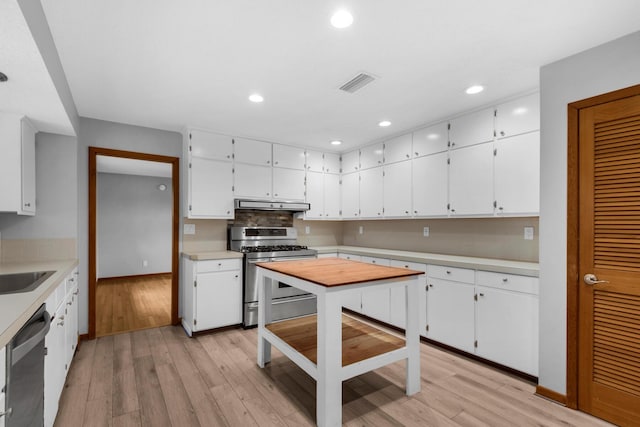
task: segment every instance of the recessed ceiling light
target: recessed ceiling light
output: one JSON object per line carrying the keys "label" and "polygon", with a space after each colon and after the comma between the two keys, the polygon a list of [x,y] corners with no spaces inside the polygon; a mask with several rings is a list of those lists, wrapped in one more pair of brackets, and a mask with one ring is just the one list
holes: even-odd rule
{"label": "recessed ceiling light", "polygon": [[484,89],[484,87],[480,85],[473,85],[466,89],[466,93],[469,94],[476,94],[482,92]]}
{"label": "recessed ceiling light", "polygon": [[333,145],[341,145],[342,143],[342,141],[340,140],[332,140],[331,143]]}
{"label": "recessed ceiling light", "polygon": [[345,28],[350,26],[353,22],[353,16],[348,11],[344,10],[339,10],[333,14],[330,21],[332,26],[339,29]]}
{"label": "recessed ceiling light", "polygon": [[259,103],[263,102],[264,98],[259,94],[255,93],[255,94],[250,95],[249,98],[250,101],[255,103]]}
{"label": "recessed ceiling light", "polygon": [[387,120],[382,120],[384,121],[381,121],[377,124],[381,127],[387,127],[391,125],[391,122]]}

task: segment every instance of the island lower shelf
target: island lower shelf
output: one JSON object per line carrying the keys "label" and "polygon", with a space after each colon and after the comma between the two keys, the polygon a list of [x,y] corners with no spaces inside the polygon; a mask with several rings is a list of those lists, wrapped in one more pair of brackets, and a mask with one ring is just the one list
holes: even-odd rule
{"label": "island lower shelf", "polygon": [[[342,363],[343,367],[390,352],[401,349],[405,346],[405,340],[401,338],[371,326],[349,316],[342,314]],[[317,315],[312,315],[269,324],[265,327],[298,352],[315,364],[317,364]]]}

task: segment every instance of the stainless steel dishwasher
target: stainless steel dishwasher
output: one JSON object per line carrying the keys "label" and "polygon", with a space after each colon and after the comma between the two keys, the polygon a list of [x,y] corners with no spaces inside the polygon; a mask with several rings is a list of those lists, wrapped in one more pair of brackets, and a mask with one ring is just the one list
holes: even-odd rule
{"label": "stainless steel dishwasher", "polygon": [[43,304],[12,339],[7,348],[6,408],[5,427],[41,427],[44,422],[43,414],[44,404],[44,363],[45,349],[44,344],[45,336],[49,330],[51,319]]}

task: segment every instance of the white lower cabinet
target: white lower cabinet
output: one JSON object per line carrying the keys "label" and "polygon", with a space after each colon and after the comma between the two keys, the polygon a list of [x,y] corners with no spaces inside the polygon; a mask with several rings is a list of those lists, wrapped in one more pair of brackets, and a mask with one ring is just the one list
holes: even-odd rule
{"label": "white lower cabinet", "polygon": [[[427,295],[426,288],[426,276],[427,266],[424,264],[395,260],[389,260],[389,266],[394,267],[403,268],[425,272],[425,274],[419,276],[419,308],[420,318],[419,327],[421,335],[425,336],[426,320],[426,299]],[[406,326],[406,293],[404,287],[396,288],[390,290],[390,309],[389,322],[390,324],[404,329]]]}
{"label": "white lower cabinet", "polygon": [[49,297],[46,301],[46,308],[52,317],[51,326],[45,340],[46,353],[44,362],[45,366],[44,381],[44,426],[48,427],[53,425],[57,414],[59,401],[76,348],[78,340],[78,323],[77,272],[75,271],[67,277]]}
{"label": "white lower cabinet", "polygon": [[[358,313],[362,313],[362,296],[361,292],[355,293],[343,296],[342,306],[346,308]],[[361,261],[362,257],[358,255],[355,255],[340,253],[339,258],[351,260],[356,261]]]}
{"label": "white lower cabinet", "polygon": [[427,337],[438,342],[472,353],[474,352],[474,302],[475,288],[473,284],[438,279],[429,277],[428,282],[427,311]]}
{"label": "white lower cabinet", "polygon": [[[384,289],[382,290],[366,290],[362,292],[362,308],[361,313],[372,318],[388,323],[390,318],[390,289]],[[361,260],[362,262],[379,265],[389,266],[389,259],[362,256]]]}
{"label": "white lower cabinet", "polygon": [[190,336],[195,332],[242,323],[242,274],[241,259],[225,259],[198,261],[193,261],[184,257],[184,283],[182,283],[182,291],[184,308],[183,312],[182,325]]}

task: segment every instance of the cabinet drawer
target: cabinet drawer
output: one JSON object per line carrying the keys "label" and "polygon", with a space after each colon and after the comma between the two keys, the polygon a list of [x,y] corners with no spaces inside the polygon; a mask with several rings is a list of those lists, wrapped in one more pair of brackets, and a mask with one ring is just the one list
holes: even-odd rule
{"label": "cabinet drawer", "polygon": [[380,265],[385,266],[389,266],[389,260],[387,259],[374,257],[362,256],[361,261],[366,263]]}
{"label": "cabinet drawer", "polygon": [[516,275],[483,271],[478,271],[476,277],[476,284],[482,286],[490,287],[507,290],[528,293],[538,295],[538,278],[534,277]]}
{"label": "cabinet drawer", "polygon": [[405,268],[407,269],[426,272],[427,268],[425,264],[423,264],[398,260],[395,260],[391,259],[389,265],[393,267]]}
{"label": "cabinet drawer", "polygon": [[241,259],[221,259],[219,260],[214,260],[200,261],[196,262],[196,273],[212,272],[232,270],[239,270],[241,267]]}
{"label": "cabinet drawer", "polygon": [[460,268],[432,265],[428,265],[428,276],[431,278],[436,278],[472,284],[474,283],[474,270]]}

